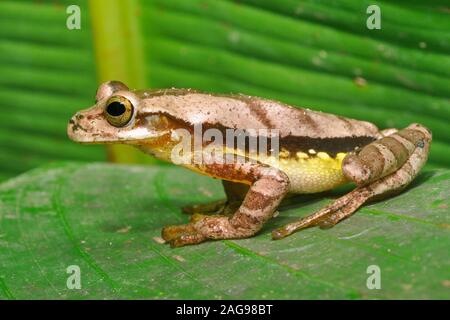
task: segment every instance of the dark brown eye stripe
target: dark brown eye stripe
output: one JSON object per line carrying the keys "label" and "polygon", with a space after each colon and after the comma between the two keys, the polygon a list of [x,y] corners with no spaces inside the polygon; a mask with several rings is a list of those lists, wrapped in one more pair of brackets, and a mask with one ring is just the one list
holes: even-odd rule
{"label": "dark brown eye stripe", "polygon": [[331,157],[335,157],[339,153],[345,153],[353,151],[357,148],[360,148],[376,140],[372,137],[363,136],[330,138],[315,138],[295,136],[288,136],[280,139],[280,149],[286,149],[293,157],[299,151],[308,152],[311,148],[317,152],[326,152]]}
{"label": "dark brown eye stripe", "polygon": [[[290,157],[296,157],[296,153],[300,151],[307,153],[311,148],[317,152],[326,152],[330,157],[334,157],[339,153],[345,153],[353,151],[357,148],[360,148],[376,140],[376,137],[366,136],[358,136],[329,138],[314,138],[303,136],[297,136],[291,135],[289,136],[281,137],[279,143],[280,150],[284,149],[290,152],[289,153]],[[177,118],[165,112],[159,112],[158,114],[166,116],[172,122],[178,126],[188,130],[193,131],[193,124],[191,124],[182,119]],[[220,130],[225,138],[227,129],[234,130],[233,128],[226,127],[218,123],[210,123],[206,122],[202,124],[203,132],[212,128]],[[147,116],[156,113],[140,113],[135,117],[138,120]],[[246,136],[245,139],[245,146],[249,146],[250,137]],[[267,138],[267,149],[271,150],[271,140]],[[237,146],[237,138],[235,137],[234,145]],[[231,143],[231,141],[227,141],[227,143]],[[244,150],[248,152],[250,150]]]}

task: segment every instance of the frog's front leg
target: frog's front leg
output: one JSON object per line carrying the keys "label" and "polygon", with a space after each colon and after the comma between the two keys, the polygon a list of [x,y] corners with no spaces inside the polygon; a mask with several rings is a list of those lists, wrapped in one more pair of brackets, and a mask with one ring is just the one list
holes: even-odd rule
{"label": "frog's front leg", "polygon": [[343,161],[343,172],[347,178],[359,185],[356,189],[338,199],[323,209],[311,215],[273,231],[272,235],[274,239],[279,239],[287,236],[301,229],[318,225],[323,228],[330,227],[352,214],[367,201],[388,196],[403,190],[417,175],[426,162],[432,137],[429,130],[418,124],[413,124],[405,129],[395,132],[372,143],[363,148],[356,154],[349,154]]}
{"label": "frog's front leg", "polygon": [[267,220],[271,218],[284,196],[288,193],[289,187],[289,179],[286,174],[275,168],[261,164],[244,160],[242,161],[236,161],[232,164],[219,162],[220,161],[202,165],[201,170],[208,174],[219,178],[241,183],[245,183],[251,185],[241,204],[234,214],[230,216],[219,215],[209,216],[197,215],[193,216],[189,224],[178,226],[169,226],[162,229],[162,238],[167,241],[174,247],[199,243],[208,239],[233,239],[250,237],[259,231]]}

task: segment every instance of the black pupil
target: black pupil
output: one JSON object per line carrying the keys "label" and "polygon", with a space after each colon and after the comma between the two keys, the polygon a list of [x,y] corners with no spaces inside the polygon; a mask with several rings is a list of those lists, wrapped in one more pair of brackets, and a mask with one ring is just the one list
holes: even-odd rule
{"label": "black pupil", "polygon": [[124,105],[120,102],[111,102],[107,107],[107,113],[111,115],[112,116],[119,116],[125,113],[126,109]]}

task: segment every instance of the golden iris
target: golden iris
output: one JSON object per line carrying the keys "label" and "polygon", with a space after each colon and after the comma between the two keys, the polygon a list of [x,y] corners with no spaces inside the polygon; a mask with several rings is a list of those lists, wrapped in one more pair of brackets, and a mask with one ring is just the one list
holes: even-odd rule
{"label": "golden iris", "polygon": [[104,112],[106,120],[112,125],[116,127],[123,127],[129,123],[133,115],[133,106],[131,102],[127,98],[120,96],[113,96],[107,101]]}

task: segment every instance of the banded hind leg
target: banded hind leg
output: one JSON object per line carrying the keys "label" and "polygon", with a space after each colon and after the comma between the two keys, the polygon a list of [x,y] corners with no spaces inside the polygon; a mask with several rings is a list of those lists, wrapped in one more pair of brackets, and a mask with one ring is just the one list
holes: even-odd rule
{"label": "banded hind leg", "polygon": [[300,220],[289,224],[272,232],[273,239],[281,239],[299,230],[312,226],[319,226],[323,228],[331,227],[352,214],[361,206],[368,201],[390,196],[403,190],[417,175],[427,160],[432,136],[429,130],[418,124],[413,124],[400,131],[388,130],[389,134],[366,146],[358,152],[347,155],[343,162],[342,169],[346,177],[357,184],[357,188],[345,195],[339,198],[329,205],[315,213]]}
{"label": "banded hind leg", "polygon": [[175,247],[199,243],[209,239],[234,239],[250,237],[258,232],[262,227],[273,215],[276,209],[289,190],[289,179],[286,174],[276,168],[258,163],[249,162],[244,160],[231,163],[223,163],[219,161],[203,164],[199,169],[210,175],[220,178],[248,184],[249,187],[241,204],[232,215],[194,215],[188,224],[164,227],[162,231],[162,238]]}

